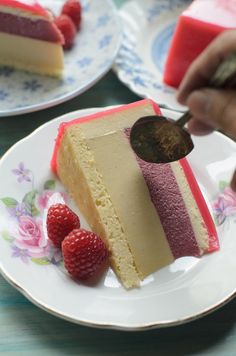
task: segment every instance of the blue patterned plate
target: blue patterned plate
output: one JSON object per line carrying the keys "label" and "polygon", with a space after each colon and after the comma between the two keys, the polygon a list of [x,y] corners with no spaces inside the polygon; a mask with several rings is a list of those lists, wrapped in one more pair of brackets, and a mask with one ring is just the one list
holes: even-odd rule
{"label": "blue patterned plate", "polygon": [[175,96],[176,90],[164,84],[162,79],[163,75],[163,69],[171,39],[175,28],[178,17],[181,13],[189,4],[191,0],[148,0],[144,1],[140,0],[132,1],[126,2],[120,10],[120,14],[123,20],[124,26],[122,45],[115,62],[114,69],[120,80],[139,96],[151,98],[156,101],[159,105],[168,108],[182,111],[186,108],[177,103]]}
{"label": "blue patterned plate", "polygon": [[[64,75],[61,80],[20,71],[16,71],[7,67],[0,67],[0,116],[7,116],[31,112],[53,106],[60,103],[68,100],[80,94],[88,89],[94,84],[110,69],[117,54],[121,40],[121,29],[119,17],[111,0],[81,0],[83,11],[83,21],[81,29],[77,35],[75,44],[72,50],[65,52],[65,66]],[[65,0],[41,0],[40,3],[46,7],[52,9],[53,13],[57,14]]]}

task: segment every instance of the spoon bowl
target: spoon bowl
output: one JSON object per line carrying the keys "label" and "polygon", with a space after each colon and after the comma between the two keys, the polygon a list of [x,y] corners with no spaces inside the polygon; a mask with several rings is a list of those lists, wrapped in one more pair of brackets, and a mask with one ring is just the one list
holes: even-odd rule
{"label": "spoon bowl", "polygon": [[[135,152],[139,157],[147,162],[156,163],[165,163],[178,160],[184,157],[190,153],[194,146],[190,135],[187,130],[182,127],[184,123],[183,121],[174,121],[162,116],[145,116],[136,121],[131,130],[130,137],[131,146]],[[185,118],[186,121],[189,118]]]}

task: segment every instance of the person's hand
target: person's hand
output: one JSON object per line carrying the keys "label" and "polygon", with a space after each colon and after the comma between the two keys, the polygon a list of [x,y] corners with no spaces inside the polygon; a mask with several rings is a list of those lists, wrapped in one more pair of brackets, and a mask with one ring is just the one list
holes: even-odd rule
{"label": "person's hand", "polygon": [[[219,90],[208,88],[207,86],[211,77],[220,63],[231,53],[236,51],[236,30],[222,32],[198,57],[190,66],[181,83],[177,95],[177,100],[182,104],[187,106],[194,117],[189,121],[188,128],[192,134],[200,135],[204,135],[209,133],[216,129],[221,130],[236,141],[236,89],[229,89]],[[236,191],[236,170],[231,181],[231,188]]]}

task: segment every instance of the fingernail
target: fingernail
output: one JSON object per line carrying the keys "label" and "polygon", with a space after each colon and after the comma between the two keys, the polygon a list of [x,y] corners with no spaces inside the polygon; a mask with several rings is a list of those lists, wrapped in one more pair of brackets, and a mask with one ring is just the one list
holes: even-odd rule
{"label": "fingernail", "polygon": [[202,117],[206,115],[209,111],[210,103],[210,97],[206,90],[202,91],[196,91],[194,92],[188,97],[187,104],[191,112],[196,116]]}
{"label": "fingernail", "polygon": [[180,91],[179,90],[176,94],[176,99],[180,104],[185,105],[186,105],[186,101],[187,99],[185,95]]}

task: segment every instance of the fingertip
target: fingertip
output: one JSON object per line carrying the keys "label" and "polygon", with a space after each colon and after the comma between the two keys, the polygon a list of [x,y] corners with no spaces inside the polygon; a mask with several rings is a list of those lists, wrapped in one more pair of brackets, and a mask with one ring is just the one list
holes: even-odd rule
{"label": "fingertip", "polygon": [[183,78],[182,82],[181,82],[177,91],[176,98],[179,103],[183,105],[186,105],[188,96],[190,92],[189,91],[187,87],[186,89],[186,78]]}
{"label": "fingertip", "polygon": [[178,102],[182,105],[186,105],[187,97],[182,91],[178,91],[176,95],[176,98]]}

